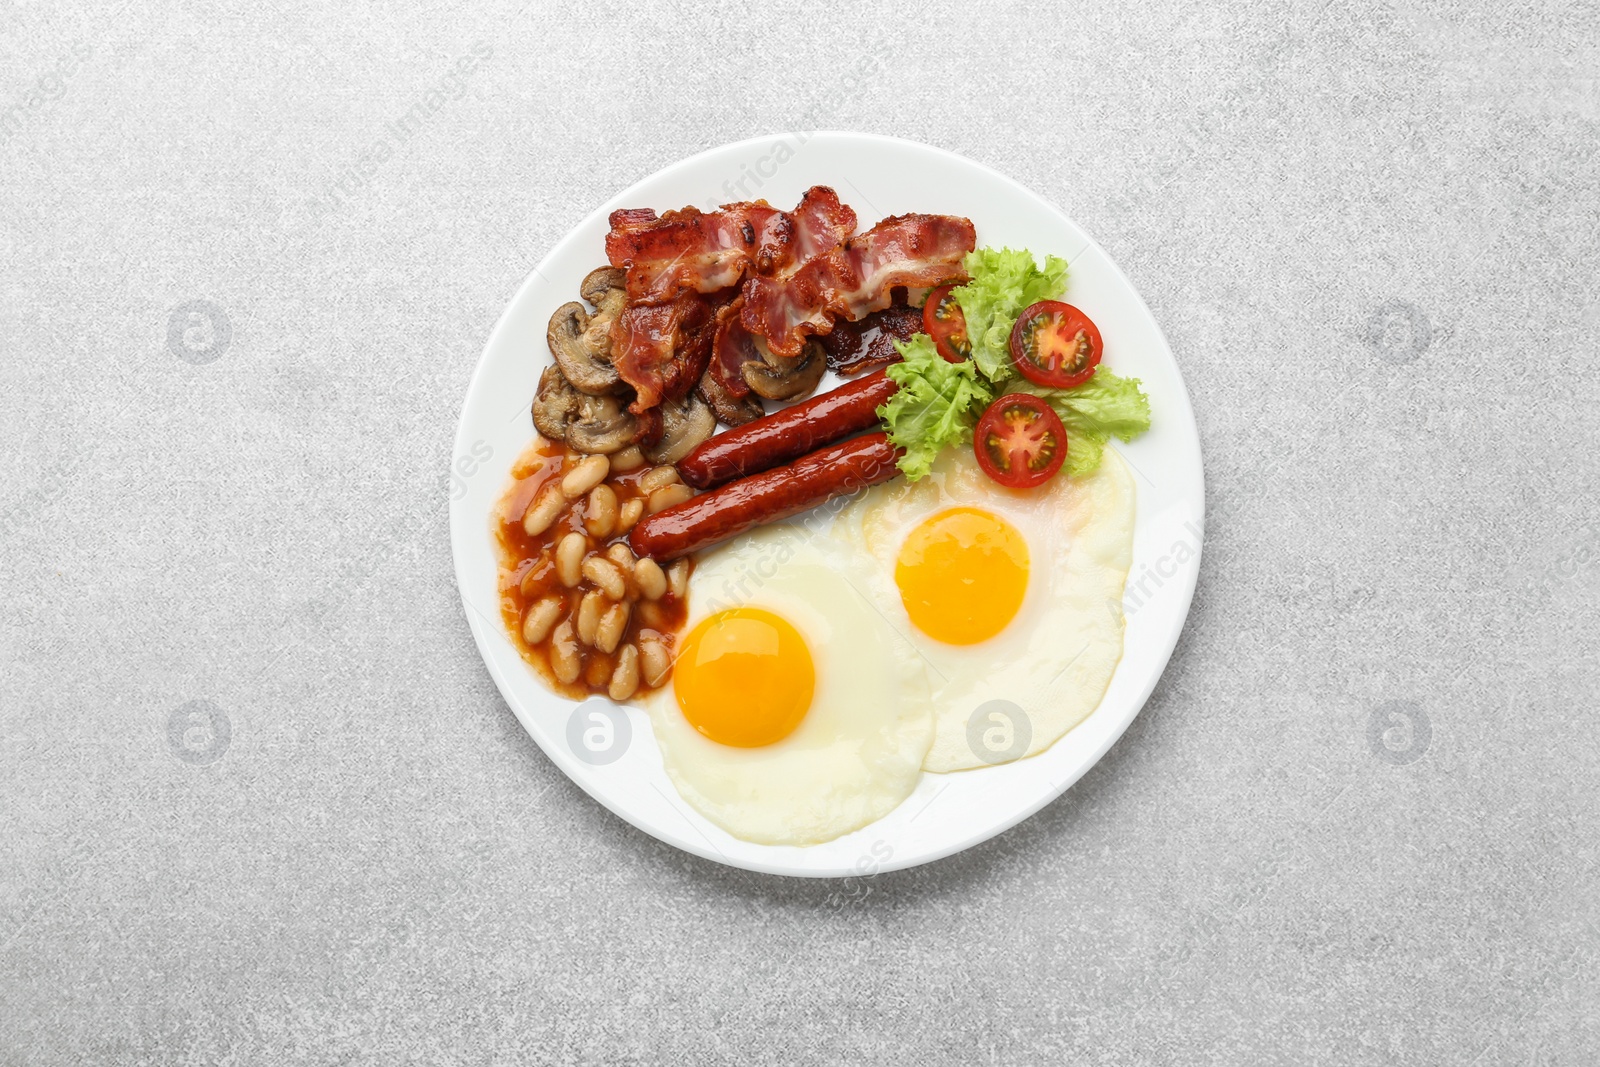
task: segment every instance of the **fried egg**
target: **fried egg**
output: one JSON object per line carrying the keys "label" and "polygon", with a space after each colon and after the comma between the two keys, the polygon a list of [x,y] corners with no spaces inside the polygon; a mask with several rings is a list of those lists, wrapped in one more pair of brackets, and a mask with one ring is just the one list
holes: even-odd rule
{"label": "fried egg", "polygon": [[928,681],[920,661],[862,592],[869,575],[864,558],[818,539],[805,527],[779,526],[754,532],[698,557],[688,588],[689,617],[677,645],[672,680],[645,699],[667,774],[688,805],[737,838],[765,844],[805,845],[823,842],[860,828],[888,814],[916,788],[933,733]]}
{"label": "fried egg", "polygon": [[834,539],[861,546],[874,559],[869,594],[927,667],[933,688],[934,737],[923,767],[932,772],[950,772],[1006,762],[1041,752],[1088,716],[1101,701],[1123,651],[1123,589],[1131,562],[1135,488],[1125,462],[1109,447],[1097,471],[1077,478],[1060,476],[1034,490],[1000,488],[983,474],[969,451],[946,453],[929,476],[914,484],[894,480],[869,490],[836,517]]}

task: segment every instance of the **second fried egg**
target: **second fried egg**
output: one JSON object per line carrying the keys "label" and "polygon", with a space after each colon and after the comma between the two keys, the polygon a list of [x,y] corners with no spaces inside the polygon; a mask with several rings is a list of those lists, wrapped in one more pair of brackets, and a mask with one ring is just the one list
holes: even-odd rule
{"label": "second fried egg", "polygon": [[1121,605],[1131,554],[1135,491],[1126,463],[1109,447],[1099,469],[1077,478],[1057,477],[1038,490],[1001,489],[981,473],[970,452],[947,453],[930,476],[912,485],[898,480],[873,488],[838,516],[833,531],[836,540],[859,543],[875,560],[870,595],[926,664],[933,686],[935,734],[924,767],[940,773],[989,765],[1042,752],[1096,708],[1121,657],[1124,624]]}

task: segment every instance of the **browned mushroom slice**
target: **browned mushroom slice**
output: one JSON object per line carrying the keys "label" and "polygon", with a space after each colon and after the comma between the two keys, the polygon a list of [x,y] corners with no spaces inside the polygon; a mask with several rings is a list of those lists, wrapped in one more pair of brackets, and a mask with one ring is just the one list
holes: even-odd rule
{"label": "browned mushroom slice", "polygon": [[567,424],[576,412],[579,394],[565,378],[558,367],[552,365],[543,371],[532,406],[532,418],[537,431],[549,441],[565,441]]}
{"label": "browned mushroom slice", "polygon": [[575,301],[563,305],[551,316],[547,331],[547,341],[558,365],[571,384],[581,392],[597,395],[608,395],[620,392],[626,387],[611,363],[610,328],[627,304],[623,273],[615,268],[605,267],[589,272],[580,285],[580,295],[596,307],[592,314],[582,303]]}
{"label": "browned mushroom slice", "polygon": [[580,284],[580,295],[597,309],[596,315],[613,318],[627,302],[625,275],[621,269],[608,266],[597,268],[586,275]]}
{"label": "browned mushroom slice", "polygon": [[815,389],[826,369],[826,355],[820,344],[814,338],[807,341],[799,357],[787,359],[769,353],[764,360],[747,362],[742,366],[742,376],[753,392],[764,399],[775,400],[788,400],[806,395]]}
{"label": "browned mushroom slice", "polygon": [[653,464],[676,463],[716,431],[716,419],[709,405],[694,392],[679,400],[666,400],[659,407],[663,417],[663,432],[659,440],[645,449],[645,456]]}
{"label": "browned mushroom slice", "polygon": [[708,404],[719,421],[729,426],[738,426],[764,416],[765,410],[759,398],[748,393],[741,399],[735,398],[719,382],[713,369],[707,369],[696,387],[697,394]]}
{"label": "browned mushroom slice", "polygon": [[625,400],[610,396],[598,397],[586,395],[579,405],[579,417],[569,425],[565,442],[578,452],[609,454],[620,450],[639,440],[641,429],[639,421],[627,411]]}
{"label": "browned mushroom slice", "polygon": [[551,441],[563,441],[577,451],[587,453],[612,453],[639,441],[643,428],[639,421],[627,411],[625,398],[587,394],[576,390],[557,366],[550,366],[543,372],[532,408],[533,421],[540,434]]}

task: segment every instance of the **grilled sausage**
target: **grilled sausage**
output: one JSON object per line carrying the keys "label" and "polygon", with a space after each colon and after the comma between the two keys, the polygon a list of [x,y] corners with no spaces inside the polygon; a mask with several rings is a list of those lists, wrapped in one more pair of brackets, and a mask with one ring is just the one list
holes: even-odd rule
{"label": "grilled sausage", "polygon": [[896,463],[900,452],[881,431],[824,447],[790,463],[727,484],[641,520],[629,535],[635,554],[664,562],[738,535],[760,525],[775,522],[807,510],[839,494],[848,493],[888,480],[899,473]]}
{"label": "grilled sausage", "polygon": [[877,410],[898,388],[880,371],[795,405],[709,438],[676,464],[684,482],[698,489],[707,489],[778,466],[861,430],[877,425]]}

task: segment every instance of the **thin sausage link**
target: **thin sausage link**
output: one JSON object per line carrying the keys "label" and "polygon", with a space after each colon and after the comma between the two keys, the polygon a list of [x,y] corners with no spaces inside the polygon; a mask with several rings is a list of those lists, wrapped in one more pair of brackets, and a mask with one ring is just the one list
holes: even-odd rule
{"label": "thin sausage link", "polygon": [[629,541],[636,554],[663,561],[676,559],[764,524],[778,522],[838,496],[852,494],[897,476],[902,452],[882,431],[838,442],[810,453],[791,463],[725,484],[710,492],[644,519],[630,531]]}
{"label": "thin sausage link", "polygon": [[876,410],[894,394],[898,386],[881,370],[787,408],[704,441],[676,464],[683,482],[704,490],[787,463],[878,423]]}

